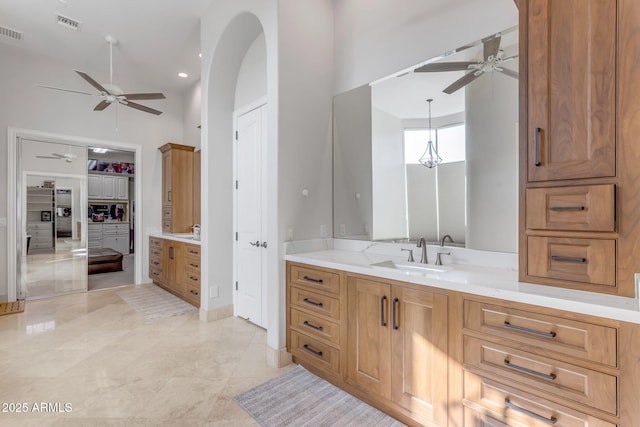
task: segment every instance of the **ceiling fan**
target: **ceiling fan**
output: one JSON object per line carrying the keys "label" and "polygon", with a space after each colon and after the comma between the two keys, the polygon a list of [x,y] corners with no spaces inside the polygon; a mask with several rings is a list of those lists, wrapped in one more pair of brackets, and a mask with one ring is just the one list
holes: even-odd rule
{"label": "ceiling fan", "polygon": [[81,91],[38,84],[35,86],[51,89],[82,94],[92,96],[99,96],[103,100],[95,106],[94,111],[102,111],[114,102],[123,105],[142,111],[156,115],[162,114],[162,112],[137,103],[131,102],[131,100],[145,100],[166,99],[165,95],[161,93],[126,93],[120,88],[112,83],[113,71],[112,49],[113,45],[117,45],[118,41],[111,36],[106,36],[106,40],[109,45],[110,57],[110,83],[106,84],[100,84],[86,73],[78,70],[73,70],[87,82],[100,92],[97,94]]}
{"label": "ceiling fan", "polygon": [[65,159],[63,160],[67,163],[72,163],[75,158],[77,158],[77,155],[72,153],[60,154],[56,153],[52,153],[51,156],[42,156],[40,155],[36,156],[37,158],[48,159],[55,159],[60,160]]}
{"label": "ceiling fan", "polygon": [[437,72],[470,70],[471,71],[453,83],[443,90],[444,93],[451,94],[472,82],[484,74],[495,71],[502,73],[513,78],[518,79],[518,72],[502,67],[503,63],[510,61],[518,57],[518,54],[507,57],[504,57],[504,52],[500,47],[502,37],[502,33],[498,33],[482,40],[483,46],[483,58],[476,61],[458,62],[442,62],[427,64],[414,70],[414,72]]}

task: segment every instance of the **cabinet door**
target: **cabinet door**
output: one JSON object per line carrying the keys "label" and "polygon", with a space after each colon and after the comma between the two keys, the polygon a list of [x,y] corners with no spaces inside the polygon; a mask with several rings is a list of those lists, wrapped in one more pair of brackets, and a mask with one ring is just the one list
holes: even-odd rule
{"label": "cabinet door", "polygon": [[115,199],[115,178],[117,177],[111,176],[102,176],[102,199]]}
{"label": "cabinet door", "polygon": [[163,252],[165,259],[164,258],[163,272],[166,286],[172,289],[177,294],[181,296],[184,295],[185,287],[181,279],[182,275],[178,274],[178,270],[181,266],[182,262],[181,261],[183,250],[183,244],[179,242],[171,240],[164,240]]}
{"label": "cabinet door", "polygon": [[531,0],[528,7],[528,154],[528,181],[536,181],[615,176],[616,104],[616,94],[617,0]]}
{"label": "cabinet door", "polygon": [[347,382],[356,386],[374,395],[390,398],[390,326],[389,319],[390,285],[352,277],[348,277],[347,306],[349,317],[347,324]]}
{"label": "cabinet door", "polygon": [[121,200],[128,200],[129,186],[129,181],[128,177],[116,177],[116,199]]}
{"label": "cabinet door", "polygon": [[427,422],[439,425],[447,425],[448,376],[447,315],[447,296],[430,292],[393,286],[392,290],[391,313],[391,346],[392,350],[391,369],[391,399]]}
{"label": "cabinet door", "polygon": [[162,163],[163,161],[162,171],[163,175],[162,180],[162,205],[171,205],[172,199],[172,159],[171,150],[163,153],[162,156]]}
{"label": "cabinet door", "polygon": [[88,199],[102,199],[102,175],[88,175]]}

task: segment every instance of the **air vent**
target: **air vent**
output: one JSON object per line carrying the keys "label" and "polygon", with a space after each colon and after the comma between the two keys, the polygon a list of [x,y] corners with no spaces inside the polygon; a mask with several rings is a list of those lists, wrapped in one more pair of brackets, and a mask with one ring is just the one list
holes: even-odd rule
{"label": "air vent", "polygon": [[14,40],[20,41],[22,38],[22,32],[17,31],[6,27],[0,26],[0,36],[10,38]]}
{"label": "air vent", "polygon": [[80,30],[81,26],[81,22],[62,15],[56,14],[56,17],[57,23],[65,27],[76,31]]}

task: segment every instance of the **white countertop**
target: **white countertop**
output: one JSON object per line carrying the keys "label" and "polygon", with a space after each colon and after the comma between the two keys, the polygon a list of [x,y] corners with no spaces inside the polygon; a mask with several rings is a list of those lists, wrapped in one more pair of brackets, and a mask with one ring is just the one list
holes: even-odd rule
{"label": "white countertop", "polygon": [[638,299],[628,298],[519,282],[517,271],[504,269],[471,265],[451,264],[440,267],[429,263],[429,267],[446,270],[441,272],[433,271],[408,272],[370,265],[384,261],[393,261],[397,263],[407,264],[406,258],[386,254],[332,249],[312,252],[289,254],[285,256],[286,260],[394,280],[407,282],[471,294],[530,304],[640,324],[640,305]]}
{"label": "white countertop", "polygon": [[149,237],[154,237],[166,239],[173,240],[196,245],[201,245],[201,240],[193,240],[193,234],[189,233],[168,233],[157,231],[155,232],[149,232]]}

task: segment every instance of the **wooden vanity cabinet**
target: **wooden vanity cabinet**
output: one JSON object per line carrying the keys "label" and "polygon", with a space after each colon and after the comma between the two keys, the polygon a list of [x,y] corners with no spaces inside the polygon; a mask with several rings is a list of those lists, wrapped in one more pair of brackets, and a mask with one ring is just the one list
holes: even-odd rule
{"label": "wooden vanity cabinet", "polygon": [[190,233],[194,224],[194,151],[195,147],[171,143],[167,143],[158,148],[162,153],[162,231],[173,233]]}
{"label": "wooden vanity cabinet", "polygon": [[197,307],[200,307],[200,246],[169,239],[150,237],[149,275],[153,282],[157,285]]}
{"label": "wooden vanity cabinet", "polygon": [[[640,60],[640,37],[637,30],[640,19],[640,8],[635,0],[530,0],[519,2],[520,26],[520,165],[520,281],[630,297],[635,297],[635,273],[640,271],[640,222],[636,221],[640,199],[635,189],[640,181],[640,147],[637,143],[640,88],[637,77],[637,64]],[[553,253],[585,253],[586,256],[560,256]]]}

